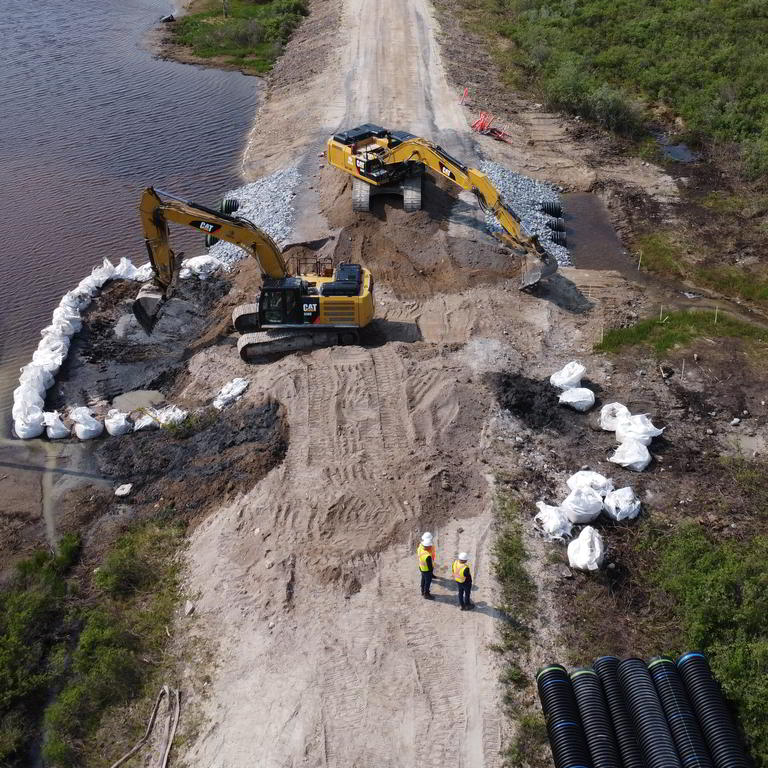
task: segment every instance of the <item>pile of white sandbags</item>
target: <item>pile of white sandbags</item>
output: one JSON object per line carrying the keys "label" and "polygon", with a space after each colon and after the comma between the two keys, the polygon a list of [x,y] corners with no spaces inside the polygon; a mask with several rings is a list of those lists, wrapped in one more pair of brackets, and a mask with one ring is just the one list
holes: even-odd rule
{"label": "pile of white sandbags", "polygon": [[560,370],[552,374],[550,378],[550,384],[561,391],[559,398],[559,403],[570,407],[580,412],[586,412],[594,406],[595,400],[594,392],[588,388],[580,386],[581,380],[586,372],[586,368],[580,363],[576,361],[571,361]]}
{"label": "pile of white sandbags", "polygon": [[148,281],[151,275],[151,269],[148,264],[138,270],[128,259],[124,258],[116,266],[106,259],[74,288],[63,296],[53,314],[51,324],[41,331],[41,339],[30,363],[22,368],[18,386],[14,391],[12,414],[16,435],[23,439],[39,437],[47,427],[56,436],[64,436],[59,422],[54,415],[45,416],[43,410],[46,391],[53,383],[56,375],[67,356],[72,336],[79,331],[82,325],[81,314],[105,283],[114,278]]}
{"label": "pile of white sandbags", "polygon": [[608,460],[633,471],[643,471],[651,463],[651,456],[648,448],[653,438],[663,434],[664,428],[656,428],[647,414],[632,415],[624,405],[619,403],[610,403],[602,407],[599,422],[600,426],[603,430],[615,432],[619,447]]}
{"label": "pile of white sandbags", "polygon": [[[588,524],[594,522],[602,513],[616,522],[636,518],[640,511],[641,503],[630,486],[616,490],[612,480],[594,471],[580,470],[569,477],[566,482],[569,493],[559,505],[550,505],[543,501],[537,502],[536,506],[539,511],[533,520],[536,527],[548,540],[565,540],[572,535],[573,527],[579,525],[586,526],[578,536],[579,545],[572,541],[568,548],[569,562],[571,567],[584,570],[595,570],[603,560],[604,543],[601,535]],[[586,529],[591,533],[585,534]]]}

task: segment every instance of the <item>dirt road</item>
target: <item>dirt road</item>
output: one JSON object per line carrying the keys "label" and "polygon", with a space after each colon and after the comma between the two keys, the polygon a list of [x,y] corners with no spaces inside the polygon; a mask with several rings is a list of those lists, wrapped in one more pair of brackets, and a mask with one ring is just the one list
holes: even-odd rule
{"label": "dirt road", "polygon": [[[375,271],[379,284],[373,345],[323,350],[252,368],[234,361],[230,345],[211,346],[191,358],[181,400],[212,391],[237,374],[252,379],[247,398],[275,397],[285,407],[290,436],[286,460],[260,483],[199,525],[189,547],[187,589],[198,607],[181,629],[203,643],[188,642],[185,688],[194,714],[188,718],[185,755],[188,764],[213,768],[307,766],[366,767],[447,764],[468,768],[499,766],[511,731],[501,706],[497,664],[489,648],[498,631],[491,568],[493,471],[516,439],[535,439],[498,420],[487,374],[504,370],[542,377],[591,346],[614,303],[601,306],[602,299],[616,295],[614,278],[587,274],[557,276],[538,298],[516,291],[517,265],[474,226],[454,226],[465,210],[447,191],[430,184],[426,210],[408,217],[399,206],[376,200],[373,217],[353,216],[348,183],[316,158],[329,132],[368,121],[427,135],[468,161],[476,155],[470,132],[444,70],[428,0],[392,0],[384,11],[376,0],[318,0],[279,64],[243,159],[245,173],[256,177],[296,160],[307,182],[298,200],[297,240],[335,233],[335,256],[361,260]],[[415,547],[423,529],[436,533],[441,575],[432,604],[420,598]],[[459,613],[448,566],[459,549],[469,551],[478,587],[474,613]],[[542,609],[531,659],[554,652],[551,609]],[[553,462],[562,474],[576,459],[565,437]]]}

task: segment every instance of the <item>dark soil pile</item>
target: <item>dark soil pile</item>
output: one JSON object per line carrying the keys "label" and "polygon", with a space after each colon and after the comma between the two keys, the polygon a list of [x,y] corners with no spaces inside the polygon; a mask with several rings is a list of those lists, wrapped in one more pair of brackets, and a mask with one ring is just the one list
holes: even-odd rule
{"label": "dark soil pile", "polygon": [[135,488],[130,501],[135,504],[160,503],[164,506],[172,506],[189,520],[212,504],[218,505],[236,493],[249,490],[273,467],[283,460],[287,446],[287,435],[281,406],[273,401],[255,407],[251,404],[238,404],[222,413],[211,411],[192,418],[196,420],[182,428],[145,431],[103,442],[94,457],[101,472],[119,482],[133,483]]}

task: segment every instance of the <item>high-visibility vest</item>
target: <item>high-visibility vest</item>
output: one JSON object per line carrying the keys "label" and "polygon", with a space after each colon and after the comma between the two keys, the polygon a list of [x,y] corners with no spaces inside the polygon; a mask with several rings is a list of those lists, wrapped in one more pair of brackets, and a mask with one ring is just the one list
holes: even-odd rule
{"label": "high-visibility vest", "polygon": [[452,570],[454,578],[458,583],[464,583],[469,572],[469,567],[468,563],[455,560],[452,565]]}
{"label": "high-visibility vest", "polygon": [[434,552],[433,554],[434,547],[427,548],[420,544],[418,551],[419,563],[420,570],[427,573],[430,569],[427,563],[427,559],[431,557],[433,565],[433,567],[435,563]]}

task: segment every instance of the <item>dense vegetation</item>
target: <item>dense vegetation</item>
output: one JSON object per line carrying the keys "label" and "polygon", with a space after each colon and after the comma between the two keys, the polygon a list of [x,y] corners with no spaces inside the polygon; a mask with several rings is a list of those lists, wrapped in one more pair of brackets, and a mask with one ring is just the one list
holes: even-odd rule
{"label": "dense vegetation", "polygon": [[[79,542],[71,536],[63,537],[57,553],[40,552],[20,564],[14,582],[0,594],[0,766],[28,765],[30,745],[40,737],[42,712],[43,755],[47,766],[62,768],[90,765],[92,756],[101,765],[106,758],[97,742],[99,725],[106,710],[140,696],[154,681],[168,639],[166,633],[178,594],[176,553],[183,531],[173,523],[158,521],[138,525],[120,537],[105,555],[100,566],[88,575],[73,576],[80,554]],[[133,728],[141,724],[124,721],[120,727],[130,742],[134,737]],[[111,745],[122,741],[112,734]]]}
{"label": "dense vegetation", "polygon": [[204,58],[219,57],[248,71],[263,73],[269,70],[301,20],[308,13],[306,0],[220,0],[210,0],[207,10],[182,17],[175,27],[174,39],[177,43],[191,47],[194,54]]}
{"label": "dense vegetation", "polygon": [[506,75],[515,84],[533,86],[553,105],[596,120],[610,128],[632,133],[639,126],[642,109],[666,106],[683,119],[689,140],[701,139],[741,145],[745,172],[753,178],[768,172],[768,5],[762,0],[464,0],[478,28],[492,29],[505,40],[499,56]]}
{"label": "dense vegetation", "polygon": [[[765,727],[765,703],[768,698],[768,537],[762,535],[723,542],[691,522],[678,527],[672,536],[667,535],[659,540],[660,562],[655,578],[659,586],[674,598],[683,626],[684,646],[678,650],[700,649],[708,654],[714,672],[735,707],[757,766],[768,766],[768,731]],[[767,478],[762,472],[761,484],[764,489]],[[764,508],[754,510],[756,514],[766,515]]]}

